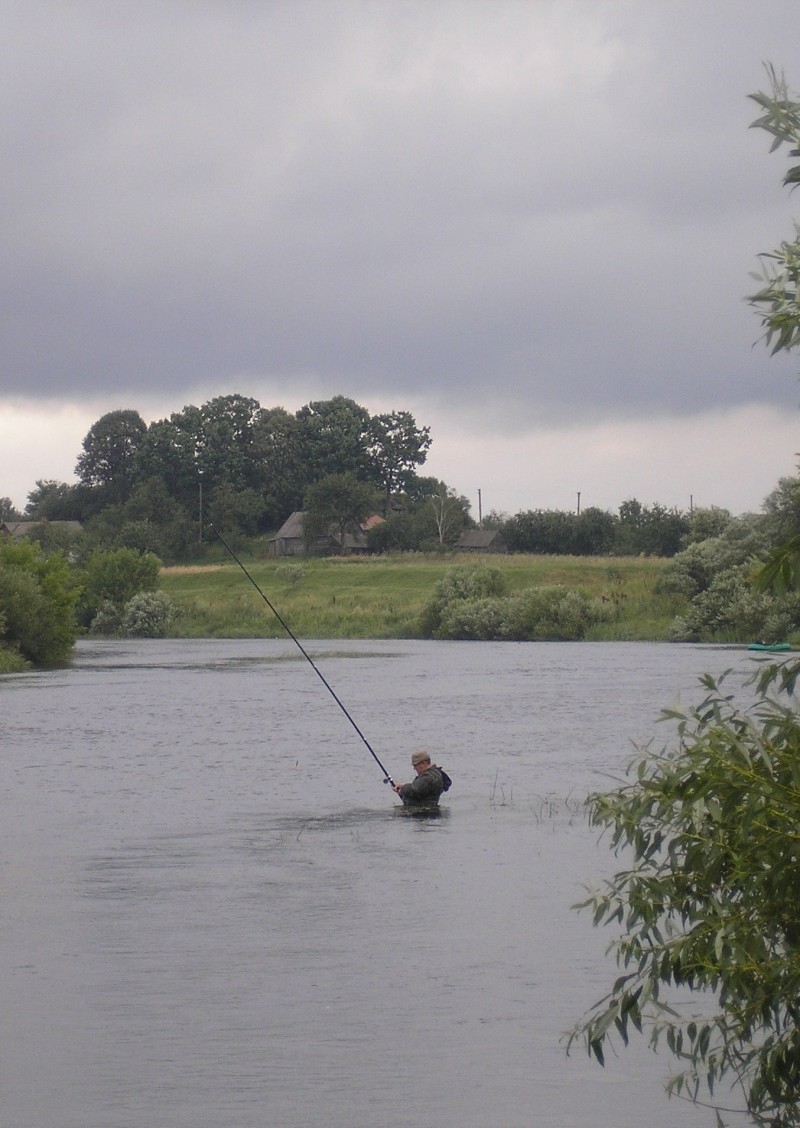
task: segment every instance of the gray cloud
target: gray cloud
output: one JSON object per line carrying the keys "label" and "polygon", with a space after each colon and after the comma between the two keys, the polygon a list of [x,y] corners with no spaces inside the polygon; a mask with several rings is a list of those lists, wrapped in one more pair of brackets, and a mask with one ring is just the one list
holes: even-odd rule
{"label": "gray cloud", "polygon": [[9,29],[0,51],[0,95],[4,104],[0,395],[81,400],[116,393],[136,407],[136,395],[174,395],[176,409],[194,389],[308,388],[310,394],[402,399],[426,393],[469,414],[490,400],[496,425],[510,430],[532,422],[690,413],[752,401],[794,404],[793,366],[752,348],[758,322],[744,302],[756,256],[791,232],[791,200],[779,186],[784,163],[748,125],[756,111],[745,95],[765,82],[762,60],[782,65],[797,7],[792,2],[547,2],[293,3],[8,3]]}

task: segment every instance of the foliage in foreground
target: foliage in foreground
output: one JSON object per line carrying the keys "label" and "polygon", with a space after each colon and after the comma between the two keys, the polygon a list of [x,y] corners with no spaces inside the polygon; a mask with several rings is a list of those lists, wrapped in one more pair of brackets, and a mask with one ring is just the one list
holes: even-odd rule
{"label": "foliage in foreground", "polygon": [[[601,1062],[614,1033],[626,1044],[632,1030],[647,1031],[653,1048],[666,1045],[681,1067],[669,1085],[670,1091],[713,1101],[719,1125],[729,1105],[743,1103],[755,1124],[787,1127],[800,1125],[800,723],[793,694],[800,663],[768,666],[754,685],[755,703],[747,710],[736,707],[722,680],[704,676],[705,698],[693,711],[664,713],[677,725],[677,747],[671,751],[641,751],[629,772],[632,782],[589,799],[592,824],[610,831],[612,848],[625,858],[626,866],[578,907],[592,909],[594,924],[620,926],[624,932],[612,945],[621,972],[607,997],[599,1001],[572,1033]],[[720,1082],[729,1082],[732,1096],[716,1097]]]}
{"label": "foliage in foreground", "polygon": [[44,554],[38,546],[28,542],[17,543],[7,541],[0,543],[0,645],[6,652],[0,667],[5,672],[12,672],[30,664],[43,667],[60,665],[68,658],[76,639],[75,611],[78,589],[66,559],[61,553]]}

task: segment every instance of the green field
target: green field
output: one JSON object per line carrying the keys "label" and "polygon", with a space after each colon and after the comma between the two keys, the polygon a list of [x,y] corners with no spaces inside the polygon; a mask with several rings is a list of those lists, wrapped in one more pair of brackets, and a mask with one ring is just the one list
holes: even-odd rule
{"label": "green field", "polygon": [[[410,554],[371,557],[299,558],[278,561],[243,559],[244,566],[296,636],[308,638],[419,638],[418,619],[437,581],[450,567],[469,565],[498,568],[506,578],[510,594],[538,586],[558,584],[577,589],[615,605],[615,620],[595,627],[589,637],[596,640],[663,640],[671,620],[682,609],[682,602],[655,593],[656,584],[668,561],[654,558],[604,558],[520,555],[480,557]],[[175,600],[181,612],[171,632],[174,637],[283,637],[286,633],[239,566],[231,564],[163,568],[159,585]]]}

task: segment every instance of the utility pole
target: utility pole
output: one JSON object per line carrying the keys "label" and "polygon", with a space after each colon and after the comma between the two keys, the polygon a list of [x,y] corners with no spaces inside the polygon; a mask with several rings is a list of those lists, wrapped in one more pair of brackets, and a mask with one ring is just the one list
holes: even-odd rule
{"label": "utility pole", "polygon": [[577,516],[580,516],[581,506],[581,493],[579,490],[577,493]]}
{"label": "utility pole", "polygon": [[482,527],[482,510],[481,489],[479,488],[477,492],[478,494],[478,504],[479,522],[478,520],[479,527]]}

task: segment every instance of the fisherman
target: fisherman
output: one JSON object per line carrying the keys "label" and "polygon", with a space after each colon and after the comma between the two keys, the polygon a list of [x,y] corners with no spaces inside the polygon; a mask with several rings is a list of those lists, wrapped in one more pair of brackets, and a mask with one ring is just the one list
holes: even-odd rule
{"label": "fisherman", "polygon": [[416,773],[416,778],[410,783],[394,785],[394,789],[403,802],[404,807],[418,811],[437,810],[441,794],[450,788],[451,780],[441,768],[432,764],[429,753],[421,748],[412,753],[411,761]]}

